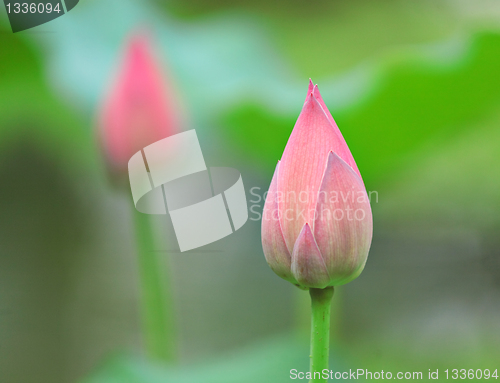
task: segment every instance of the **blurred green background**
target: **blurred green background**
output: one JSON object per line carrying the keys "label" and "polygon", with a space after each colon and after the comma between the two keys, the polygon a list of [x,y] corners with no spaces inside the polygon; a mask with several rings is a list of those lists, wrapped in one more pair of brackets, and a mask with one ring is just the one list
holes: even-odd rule
{"label": "blurred green background", "polygon": [[[288,382],[291,368],[308,371],[308,295],[276,276],[266,264],[259,239],[262,199],[305,98],[309,76],[319,87],[356,160],[368,190],[373,192],[374,238],[366,268],[358,279],[337,289],[334,303],[331,368],[340,371],[360,368],[375,371],[423,371],[439,369],[442,380],[446,369],[500,369],[500,4],[497,0],[263,1],[194,0],[148,1],[117,0],[82,0],[69,14],[33,29],[12,35],[4,8],[0,7],[0,383]],[[191,128],[196,128],[208,166],[229,166],[241,170],[249,202],[250,220],[234,235],[198,250],[178,254],[168,217],[157,217],[155,224],[164,244],[156,250],[169,262],[176,315],[179,356],[176,365],[161,365],[144,357],[140,315],[140,297],[130,195],[111,188],[95,139],[96,114],[118,67],[126,38],[135,30],[148,28],[164,69],[174,83]]]}

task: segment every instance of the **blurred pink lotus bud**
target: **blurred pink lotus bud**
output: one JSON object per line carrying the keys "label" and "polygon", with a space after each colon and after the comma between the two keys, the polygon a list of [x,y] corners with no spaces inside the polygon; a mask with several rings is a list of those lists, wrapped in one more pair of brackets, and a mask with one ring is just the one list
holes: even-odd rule
{"label": "blurred pink lotus bud", "polygon": [[301,113],[292,132],[281,159],[276,168],[265,203],[262,222],[262,239],[264,252],[267,262],[276,274],[302,288],[321,288],[344,284],[356,278],[364,268],[371,242],[373,226],[371,209],[367,193],[357,166],[341,133],[322,99],[317,87],[310,82],[308,94]]}
{"label": "blurred pink lotus bud", "polygon": [[147,35],[132,35],[126,46],[124,57],[116,78],[115,82],[103,104],[99,121],[99,137],[106,156],[108,166],[113,173],[126,174],[129,160],[134,154],[146,146],[180,131],[180,123],[174,97],[167,91],[170,90],[161,75],[159,68],[152,53]]}

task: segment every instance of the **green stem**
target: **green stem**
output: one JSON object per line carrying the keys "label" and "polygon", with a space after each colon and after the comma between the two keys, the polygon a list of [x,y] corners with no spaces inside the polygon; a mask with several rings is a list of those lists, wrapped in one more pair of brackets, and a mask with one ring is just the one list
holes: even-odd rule
{"label": "green stem", "polygon": [[138,262],[142,295],[142,314],[145,340],[148,354],[151,358],[171,363],[175,358],[176,350],[175,346],[176,342],[174,334],[174,313],[168,283],[168,271],[165,263],[159,253],[155,251],[155,238],[150,216],[139,212],[134,209],[135,230],[138,249]]}
{"label": "green stem", "polygon": [[311,319],[311,354],[310,369],[312,378],[309,382],[328,382],[322,376],[322,371],[329,368],[329,355],[330,315],[331,303],[334,291],[333,287],[328,287],[324,289],[320,289],[310,288],[312,314]]}

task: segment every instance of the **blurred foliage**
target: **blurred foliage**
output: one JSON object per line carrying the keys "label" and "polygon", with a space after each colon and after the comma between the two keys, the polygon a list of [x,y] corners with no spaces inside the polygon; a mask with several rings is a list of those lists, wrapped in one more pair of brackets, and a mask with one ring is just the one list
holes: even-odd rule
{"label": "blurred foliage", "polygon": [[[42,152],[32,137],[20,135],[10,142],[10,147],[2,152],[0,167],[0,179],[3,185],[10,185],[0,189],[0,209],[2,213],[0,220],[0,240],[5,248],[17,250],[8,255],[13,256],[22,253],[29,256],[35,246],[37,253],[55,255],[59,254],[63,251],[77,248],[81,243],[86,230],[85,219],[86,215],[73,185],[68,182],[68,175],[63,172],[59,164]],[[21,237],[29,238],[27,242],[18,243]]]}
{"label": "blurred foliage", "polygon": [[16,139],[22,134],[38,144],[49,158],[58,159],[62,166],[73,172],[75,166],[86,166],[96,160],[95,151],[92,141],[81,120],[51,89],[45,77],[39,50],[35,45],[24,38],[5,29],[0,30],[0,150],[11,144],[11,139]]}
{"label": "blurred foliage", "polygon": [[[290,382],[290,370],[308,371],[308,360],[304,356],[304,349],[308,349],[308,342],[300,342],[291,338],[286,338],[271,338],[257,343],[249,347],[244,347],[235,353],[222,355],[205,362],[185,368],[171,368],[128,357],[115,357],[90,377],[81,381],[81,383],[160,383],[165,382],[188,383],[196,382],[211,383],[253,383],[257,382],[268,383]],[[332,349],[331,368],[336,369],[345,368],[343,359]]]}
{"label": "blurred foliage", "polygon": [[178,0],[170,0],[167,2],[157,2],[165,7],[171,12],[181,17],[194,17],[211,13],[225,11],[232,9],[239,9],[263,13],[270,13],[274,15],[279,13],[296,14],[307,12],[308,15],[317,16],[324,12],[330,11],[336,7],[340,6],[343,2],[337,1],[319,0],[312,3],[308,3],[298,0],[277,0],[272,2],[264,0],[256,0],[251,2],[244,0],[238,0],[234,1],[228,0],[213,0],[209,1],[197,0],[182,1]]}
{"label": "blurred foliage", "polygon": [[40,82],[42,78],[41,63],[40,58],[23,42],[19,36],[11,33],[5,25],[0,30],[1,35],[0,42],[0,77],[3,85],[9,81],[15,82],[20,81],[27,82],[36,81]]}
{"label": "blurred foliage", "polygon": [[95,166],[96,160],[90,137],[83,128],[81,118],[51,90],[44,75],[43,60],[38,47],[21,35],[0,27],[0,186],[0,288],[2,292],[0,302],[0,381],[8,383],[16,382],[61,382],[67,368],[59,362],[66,357],[65,319],[67,304],[71,299],[72,275],[73,265],[79,262],[91,228],[88,211],[80,187],[88,178],[88,170]]}
{"label": "blurred foliage", "polygon": [[[500,218],[498,214],[500,210],[500,175],[494,170],[500,163],[500,116],[496,107],[494,113],[487,117],[479,117],[460,134],[455,134],[455,129],[446,136],[442,136],[413,154],[413,159],[404,173],[400,176],[384,199],[384,204],[380,206],[379,213],[386,221],[392,220],[395,226],[403,222],[410,227],[424,227],[428,221],[433,221],[433,227],[458,227],[473,228],[486,237],[499,241],[498,236],[493,234],[500,225]],[[489,269],[500,277],[500,264]],[[496,259],[500,259],[497,252]]]}
{"label": "blurred foliage", "polygon": [[42,254],[46,252],[55,255],[61,252],[60,246],[76,248],[82,239],[86,228],[81,198],[76,190],[79,176],[83,176],[88,169],[96,164],[96,156],[91,138],[83,128],[81,118],[56,96],[43,75],[42,59],[37,48],[18,34],[0,28],[0,181],[9,186],[1,189],[0,207],[3,213],[1,222],[3,243],[9,243],[15,249],[14,243],[24,236],[30,237],[29,246],[35,246]]}
{"label": "blurred foliage", "polygon": [[[407,158],[425,143],[445,137],[456,136],[467,130],[471,123],[491,114],[498,107],[500,100],[500,77],[497,72],[500,65],[500,35],[495,33],[479,32],[463,43],[467,48],[460,56],[444,62],[438,58],[433,59],[413,53],[390,56],[381,61],[376,85],[355,106],[335,111],[335,105],[330,108],[355,158],[369,188],[378,188],[381,183],[396,179],[408,164]],[[262,166],[273,168],[280,158],[294,124],[295,117],[279,117],[257,105],[242,104],[222,115],[222,133],[237,149],[234,154],[243,150],[245,157]]]}
{"label": "blurred foliage", "polygon": [[371,58],[387,47],[396,45],[424,43],[448,36],[454,30],[457,21],[448,4],[442,1],[425,1],[411,2],[396,0],[381,0],[376,2],[363,0],[358,0],[354,2],[323,0],[311,2],[282,0],[276,1],[231,1],[221,0],[215,1],[193,0],[188,1],[171,0],[157,2],[175,14],[188,19],[199,18],[223,10],[250,14],[263,21],[270,31],[269,38],[278,51],[291,61],[302,76],[318,78],[349,69],[363,60]]}

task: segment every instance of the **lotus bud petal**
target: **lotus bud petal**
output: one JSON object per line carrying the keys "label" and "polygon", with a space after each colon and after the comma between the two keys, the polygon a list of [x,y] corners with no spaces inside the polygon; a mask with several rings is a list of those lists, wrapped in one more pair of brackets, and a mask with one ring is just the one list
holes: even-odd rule
{"label": "lotus bud petal", "polygon": [[318,196],[314,226],[314,235],[321,253],[325,255],[325,262],[333,285],[342,285],[357,277],[361,273],[366,261],[372,237],[372,215],[368,197],[362,181],[350,166],[334,153],[330,152],[328,158],[327,165]]}
{"label": "lotus bud petal", "polygon": [[309,288],[324,288],[328,286],[330,282],[330,277],[322,255],[317,245],[308,223],[306,223],[303,228],[295,244],[292,257],[292,264],[291,268],[293,274],[300,285]]}
{"label": "lotus bud petal", "polygon": [[276,169],[264,207],[262,227],[262,241],[267,262],[279,276],[304,288],[322,288],[346,283],[359,276],[365,264],[372,237],[372,214],[366,190],[357,166],[343,137],[321,96],[317,86],[310,82],[307,98]]}
{"label": "lotus bud petal", "polygon": [[296,284],[298,284],[292,275],[291,268],[291,256],[283,237],[280,221],[278,215],[277,179],[279,170],[280,163],[278,162],[267,196],[264,209],[269,216],[264,218],[262,224],[262,238],[265,256],[268,263],[275,273],[284,279]]}

